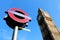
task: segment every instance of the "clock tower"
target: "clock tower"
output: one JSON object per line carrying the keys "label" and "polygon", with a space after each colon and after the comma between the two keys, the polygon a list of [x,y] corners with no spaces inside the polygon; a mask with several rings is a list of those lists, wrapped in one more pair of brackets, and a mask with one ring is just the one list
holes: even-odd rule
{"label": "clock tower", "polygon": [[52,19],[48,13],[40,9],[38,9],[38,14],[37,19],[39,26],[40,27],[43,38],[43,40],[60,40],[60,33],[57,28]]}

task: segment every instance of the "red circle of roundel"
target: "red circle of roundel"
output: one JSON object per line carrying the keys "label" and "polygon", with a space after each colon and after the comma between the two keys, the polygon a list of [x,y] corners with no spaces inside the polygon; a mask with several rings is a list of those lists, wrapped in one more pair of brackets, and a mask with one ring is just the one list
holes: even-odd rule
{"label": "red circle of roundel", "polygon": [[[27,18],[21,19],[16,17],[13,13],[9,12],[8,13],[8,14],[13,20],[18,22],[21,23],[25,23],[29,21],[29,19]],[[17,11],[16,10],[21,12],[26,16],[28,16],[28,14],[22,10],[21,10],[17,8],[12,8],[9,10],[13,11]]]}

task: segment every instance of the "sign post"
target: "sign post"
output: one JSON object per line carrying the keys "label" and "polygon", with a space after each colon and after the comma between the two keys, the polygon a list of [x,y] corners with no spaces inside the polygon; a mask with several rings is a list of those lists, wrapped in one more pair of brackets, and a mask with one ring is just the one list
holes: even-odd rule
{"label": "sign post", "polygon": [[31,30],[24,28],[29,25],[28,24],[28,23],[31,19],[25,11],[24,13],[24,11],[17,8],[11,8],[11,9],[5,12],[5,14],[6,12],[8,16],[5,16],[4,20],[6,20],[7,25],[13,29],[14,29],[12,40],[17,40],[18,29],[19,30],[24,30],[29,31]]}
{"label": "sign post", "polygon": [[14,32],[12,40],[17,40],[18,28],[18,26],[16,26],[14,30]]}

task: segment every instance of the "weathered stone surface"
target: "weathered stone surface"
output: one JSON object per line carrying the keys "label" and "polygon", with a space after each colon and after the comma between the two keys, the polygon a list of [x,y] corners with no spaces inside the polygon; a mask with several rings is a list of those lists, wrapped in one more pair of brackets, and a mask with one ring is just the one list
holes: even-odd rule
{"label": "weathered stone surface", "polygon": [[48,13],[40,9],[38,9],[38,16],[37,17],[38,23],[40,27],[42,34],[44,40],[60,40],[60,33],[57,28],[53,21],[52,20]]}

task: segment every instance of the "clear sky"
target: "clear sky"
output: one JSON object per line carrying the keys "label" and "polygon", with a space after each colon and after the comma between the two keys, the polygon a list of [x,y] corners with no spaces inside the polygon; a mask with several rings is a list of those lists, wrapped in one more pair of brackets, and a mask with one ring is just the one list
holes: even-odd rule
{"label": "clear sky", "polygon": [[18,35],[18,40],[43,40],[41,32],[36,19],[38,12],[38,8],[44,9],[43,10],[48,12],[52,18],[56,25],[59,30],[60,30],[60,24],[59,26],[60,22],[60,0],[0,0],[0,40],[11,40],[12,39],[13,29],[10,28],[3,19],[6,14],[4,13],[7,9],[14,8],[18,8],[23,10],[29,14],[29,16],[33,19],[31,20],[33,21],[29,22],[29,26],[28,27],[31,31],[32,32],[28,32],[23,30],[19,30]]}

